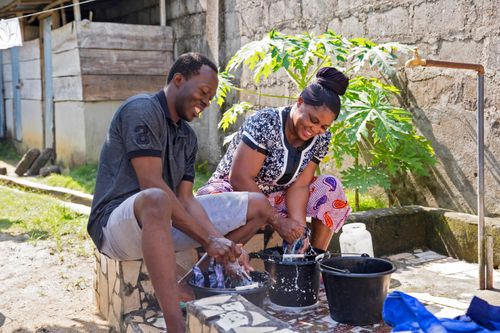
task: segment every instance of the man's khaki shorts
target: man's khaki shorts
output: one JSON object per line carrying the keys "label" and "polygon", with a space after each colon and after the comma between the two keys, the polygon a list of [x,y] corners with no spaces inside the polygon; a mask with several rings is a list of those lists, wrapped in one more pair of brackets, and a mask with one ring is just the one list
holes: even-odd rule
{"label": "man's khaki shorts", "polygon": [[[111,214],[106,225],[103,229],[103,243],[101,251],[111,258],[118,260],[136,260],[143,257],[141,244],[142,234],[142,230],[134,214],[134,203],[136,198],[139,193],[128,198],[117,207]],[[245,225],[248,205],[248,192],[231,192],[218,194],[201,196],[195,198],[203,207],[211,221],[219,232],[224,235],[244,225]],[[175,251],[181,251],[200,246],[199,244],[184,233],[173,227],[171,229],[174,246]]]}

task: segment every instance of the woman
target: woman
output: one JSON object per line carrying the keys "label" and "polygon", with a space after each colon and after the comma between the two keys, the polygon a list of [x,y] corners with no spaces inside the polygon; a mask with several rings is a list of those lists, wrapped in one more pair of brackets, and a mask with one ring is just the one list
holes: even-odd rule
{"label": "woman", "polygon": [[351,210],[348,204],[340,180],[330,175],[314,176],[315,171],[328,150],[331,134],[328,130],[333,121],[338,117],[341,105],[339,96],[344,94],[348,85],[348,77],[330,66],[318,70],[315,82],[306,87],[293,107],[263,109],[249,117],[232,140],[225,155],[207,184],[198,191],[198,195],[210,194],[231,191],[240,191],[261,192],[267,196],[271,204],[279,213],[281,222],[276,231],[287,241],[299,239],[303,234],[307,216],[312,218],[311,246],[326,250],[334,232],[338,232],[347,218]]}

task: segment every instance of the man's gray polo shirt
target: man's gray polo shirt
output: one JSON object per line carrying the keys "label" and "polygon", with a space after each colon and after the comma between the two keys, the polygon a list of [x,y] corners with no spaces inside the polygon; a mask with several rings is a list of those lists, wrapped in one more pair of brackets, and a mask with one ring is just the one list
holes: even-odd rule
{"label": "man's gray polo shirt", "polygon": [[156,94],[140,94],[127,99],[117,111],[112,119],[103,148],[100,155],[95,192],[91,212],[87,229],[96,246],[100,249],[102,242],[102,229],[106,224],[111,212],[127,198],[140,191],[138,180],[131,163],[132,158],[144,156],[152,156],[161,157],[163,161],[163,178],[174,193],[181,180],[193,181],[195,175],[194,166],[197,150],[197,137],[186,121],[182,120],[176,123],[170,118],[165,93],[161,91]]}

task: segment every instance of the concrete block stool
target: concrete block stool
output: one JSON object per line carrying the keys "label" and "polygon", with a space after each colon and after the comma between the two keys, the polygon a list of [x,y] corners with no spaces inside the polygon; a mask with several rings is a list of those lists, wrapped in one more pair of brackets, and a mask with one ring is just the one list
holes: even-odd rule
{"label": "concrete block stool", "polygon": [[[164,320],[147,270],[142,260],[132,261],[117,261],[104,256],[95,249],[94,254],[95,259],[94,286],[94,299],[99,311],[113,329],[118,332],[137,332],[137,333],[162,331],[165,327]],[[198,255],[196,249],[176,253],[176,270],[178,278],[184,275],[198,260]],[[255,252],[264,249],[264,234],[256,234],[244,247],[247,252]],[[262,271],[263,267],[262,261],[251,262],[257,270]],[[281,241],[273,237],[274,241],[269,242],[268,247]]]}

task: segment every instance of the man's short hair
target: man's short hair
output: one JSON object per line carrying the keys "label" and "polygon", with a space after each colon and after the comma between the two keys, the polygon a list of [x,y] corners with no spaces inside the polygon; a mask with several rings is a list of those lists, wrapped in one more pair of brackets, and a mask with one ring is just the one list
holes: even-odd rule
{"label": "man's short hair", "polygon": [[187,81],[191,76],[199,74],[200,68],[204,65],[208,66],[213,69],[215,73],[218,73],[218,69],[214,63],[206,57],[198,53],[191,52],[180,55],[174,63],[170,70],[167,80],[167,85],[171,81],[176,73],[182,74]]}

